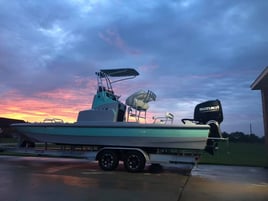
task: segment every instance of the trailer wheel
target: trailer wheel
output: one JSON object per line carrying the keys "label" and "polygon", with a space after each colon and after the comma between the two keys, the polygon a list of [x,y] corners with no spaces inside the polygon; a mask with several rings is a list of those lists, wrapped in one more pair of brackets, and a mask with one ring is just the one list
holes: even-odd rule
{"label": "trailer wheel", "polygon": [[129,172],[139,172],[143,170],[145,166],[145,158],[142,153],[141,153],[138,151],[129,151],[128,153],[127,151],[124,162],[125,169]]}
{"label": "trailer wheel", "polygon": [[102,170],[109,171],[115,170],[118,166],[119,162],[119,160],[118,156],[116,152],[112,150],[104,150],[99,153],[98,160],[99,165]]}

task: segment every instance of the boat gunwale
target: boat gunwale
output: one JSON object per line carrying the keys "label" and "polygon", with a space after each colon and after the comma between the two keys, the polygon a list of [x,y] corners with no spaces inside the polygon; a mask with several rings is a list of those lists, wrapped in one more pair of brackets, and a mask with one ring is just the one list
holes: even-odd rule
{"label": "boat gunwale", "polygon": [[17,127],[60,127],[87,128],[115,128],[130,129],[128,128],[137,129],[184,129],[188,130],[189,129],[194,129],[207,130],[211,127],[208,125],[202,125],[196,124],[198,125],[171,125],[151,124],[139,124],[135,123],[123,122],[118,123],[118,122],[113,123],[109,122],[109,124],[101,122],[95,123],[89,122],[91,123],[20,123],[12,124],[11,126],[16,128]]}

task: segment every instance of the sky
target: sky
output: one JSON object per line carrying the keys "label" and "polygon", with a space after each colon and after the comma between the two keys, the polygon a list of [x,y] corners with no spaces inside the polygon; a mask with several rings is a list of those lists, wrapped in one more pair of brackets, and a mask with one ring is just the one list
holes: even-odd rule
{"label": "sky", "polygon": [[223,108],[224,120],[221,126],[222,130],[230,133],[237,131],[248,133],[251,125],[253,133],[263,137],[263,126],[261,96],[260,91],[252,91],[250,86],[268,64],[268,0],[219,0],[215,1],[183,0],[171,1],[154,0],[150,1],[138,0],[133,1],[109,0],[0,0],[0,116],[21,119],[32,122],[41,121],[46,118],[60,118],[67,122],[75,122],[79,111],[91,108],[92,99],[96,91],[96,81],[95,72],[101,69],[118,68],[134,68],[141,74],[135,79],[117,83],[113,86],[115,92],[121,96],[120,100],[124,102],[127,97],[139,89],[150,90],[156,93],[157,97],[156,101],[151,103],[148,112],[148,117],[164,115],[168,111],[175,115],[174,123],[180,123],[181,118],[191,118],[196,104],[207,100],[220,99]]}

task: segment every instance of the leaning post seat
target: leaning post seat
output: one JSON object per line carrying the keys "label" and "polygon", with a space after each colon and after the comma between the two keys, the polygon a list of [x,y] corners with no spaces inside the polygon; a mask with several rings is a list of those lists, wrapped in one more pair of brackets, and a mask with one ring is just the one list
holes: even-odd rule
{"label": "leaning post seat", "polygon": [[[143,90],[139,90],[131,95],[126,99],[126,105],[128,106],[127,115],[127,121],[128,121],[130,116],[132,116],[136,118],[136,121],[139,121],[140,118],[144,118],[146,122],[146,111],[148,110],[149,106],[149,104],[147,104],[151,101],[155,101],[156,99],[156,94],[153,92],[149,90],[147,91]],[[141,115],[141,112],[144,112],[144,116]]]}

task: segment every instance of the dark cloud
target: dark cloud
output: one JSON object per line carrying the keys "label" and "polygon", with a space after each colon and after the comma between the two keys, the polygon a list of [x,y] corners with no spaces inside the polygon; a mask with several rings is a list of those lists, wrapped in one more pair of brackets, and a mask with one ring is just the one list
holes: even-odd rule
{"label": "dark cloud", "polygon": [[[12,1],[0,1],[0,94],[6,90],[16,90],[23,94],[33,95],[39,92],[72,88],[86,87],[87,83],[77,86],[77,80],[94,79],[94,72],[100,68],[129,67],[135,67],[139,69],[141,74],[136,81],[131,82],[133,88],[149,88],[157,92],[159,99],[170,102],[154,109],[160,111],[173,109],[168,106],[172,104],[177,105],[175,109],[183,110],[200,101],[217,98],[221,99],[226,109],[225,130],[232,131],[236,126],[238,130],[247,130],[246,125],[254,116],[259,133],[263,132],[260,111],[260,94],[250,91],[250,85],[268,63],[268,27],[266,21],[268,17],[268,2],[264,0],[253,1],[247,0],[206,2],[190,0],[165,2],[161,1],[146,2],[142,1],[90,1],[58,0],[36,1],[32,0],[24,1]],[[236,116],[241,124],[232,124]],[[124,84],[120,89],[124,89]]]}

